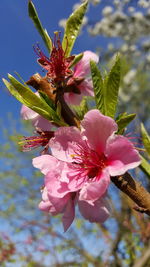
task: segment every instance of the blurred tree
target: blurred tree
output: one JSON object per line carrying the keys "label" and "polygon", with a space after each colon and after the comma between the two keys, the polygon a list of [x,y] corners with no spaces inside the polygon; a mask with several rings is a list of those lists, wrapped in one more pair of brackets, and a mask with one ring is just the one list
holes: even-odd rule
{"label": "blurred tree", "polygon": [[[119,108],[123,111],[127,108],[129,112],[134,112],[138,114],[139,119],[146,122],[150,111],[149,98],[147,98],[149,91],[149,81],[150,59],[150,2],[147,0],[112,0],[114,1],[106,0],[90,0],[91,5],[84,21],[83,26],[89,33],[91,37],[99,37],[96,48],[100,55],[101,67],[104,61],[106,63],[111,62],[114,53],[120,52],[124,58],[122,62],[122,81],[120,91],[120,103]],[[65,27],[66,20],[62,19],[59,23],[60,26]],[[80,4],[79,2],[73,6],[73,10],[77,8]],[[91,8],[93,4],[97,8],[95,9]],[[99,10],[99,15],[97,15],[96,9]],[[84,2],[84,0],[80,0],[80,2]],[[94,9],[96,14],[94,17]],[[130,105],[131,101],[133,105]]]}

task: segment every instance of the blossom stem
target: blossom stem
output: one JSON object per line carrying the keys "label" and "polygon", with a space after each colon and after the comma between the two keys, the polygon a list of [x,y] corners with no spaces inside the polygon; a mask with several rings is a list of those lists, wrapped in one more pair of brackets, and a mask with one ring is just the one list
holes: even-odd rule
{"label": "blossom stem", "polygon": [[111,177],[111,181],[123,192],[129,197],[133,200],[132,201],[136,203],[136,206],[132,207],[137,211],[138,211],[142,213],[145,213],[150,216],[150,193],[148,193],[144,187],[138,182],[133,179],[131,175],[127,172],[124,175],[120,176]]}
{"label": "blossom stem", "polygon": [[61,106],[61,114],[65,122],[69,124],[69,126],[75,126],[79,128],[80,128],[80,124],[79,120],[78,120],[73,112],[67,104],[64,99],[64,93],[63,86],[62,88],[61,86],[57,88],[56,93],[56,106],[59,102]]}

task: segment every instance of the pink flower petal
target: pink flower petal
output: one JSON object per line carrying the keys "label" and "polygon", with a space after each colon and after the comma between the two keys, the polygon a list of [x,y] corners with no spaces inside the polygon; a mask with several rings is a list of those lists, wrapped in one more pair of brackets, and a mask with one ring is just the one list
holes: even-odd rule
{"label": "pink flower petal", "polygon": [[93,86],[92,81],[89,77],[88,79],[85,79],[82,83],[78,85],[78,87],[80,90],[82,97],[85,96],[94,96]]}
{"label": "pink flower petal", "polygon": [[69,93],[65,93],[64,96],[65,101],[71,105],[79,105],[82,100],[83,96],[82,94],[76,94],[71,92]]}
{"label": "pink flower petal", "polygon": [[21,115],[22,119],[27,120],[31,119],[31,120],[36,118],[38,115],[36,112],[24,105],[22,105],[21,109],[20,113],[21,111]]}
{"label": "pink flower petal", "polygon": [[39,209],[46,212],[51,213],[53,215],[57,215],[58,213],[55,208],[49,200],[47,201],[41,201],[39,204]]}
{"label": "pink flower petal", "polygon": [[91,182],[86,182],[83,186],[79,194],[79,198],[80,202],[81,200],[86,201],[91,204],[97,200],[104,195],[104,194],[108,188],[108,187],[110,183],[110,178],[109,174],[107,170],[103,170],[99,176],[99,181],[94,182],[90,181]]}
{"label": "pink flower petal", "polygon": [[42,200],[39,204],[39,209],[43,211],[51,213],[52,215],[56,215],[57,213],[56,209],[55,208],[50,201],[49,201],[46,187],[45,186],[42,192]]}
{"label": "pink flower petal", "polygon": [[83,56],[81,60],[76,64],[74,69],[75,73],[74,72],[74,77],[84,77],[84,76],[89,74],[90,72],[90,60],[92,60],[96,62],[97,64],[99,60],[99,57],[94,53],[90,51],[85,51],[83,54]]}
{"label": "pink flower petal", "polygon": [[43,155],[35,158],[33,158],[32,163],[34,167],[40,169],[43,174],[47,174],[50,170],[56,169],[57,163],[58,165],[58,160],[53,157],[50,155]]}
{"label": "pink flower petal", "polygon": [[44,131],[50,131],[53,126],[49,121],[42,117],[43,116],[38,115],[37,117],[32,120],[32,125],[35,127],[39,128]]}
{"label": "pink flower petal", "polygon": [[[61,171],[58,165],[58,168],[56,169],[53,168],[51,171],[49,171],[45,177],[45,185],[47,189],[48,193],[49,199],[52,197],[58,198],[62,198],[63,197],[70,192],[70,189],[68,187],[68,183],[60,180],[62,175]],[[66,176],[66,180],[68,179]],[[64,176],[63,179],[65,180]]]}
{"label": "pink flower petal", "polygon": [[108,163],[108,169],[111,176],[119,175],[123,174],[128,170],[137,167],[141,162],[141,160],[138,152],[134,147],[132,143],[125,137],[117,135],[112,135],[108,140],[106,147],[105,156],[107,157]]}
{"label": "pink flower petal", "polygon": [[64,212],[66,209],[66,205],[68,205],[68,203],[70,200],[70,194],[68,194],[61,198],[53,197],[48,194],[49,201],[51,202],[57,213],[57,214],[60,213],[64,213]]}
{"label": "pink flower petal", "polygon": [[91,222],[104,223],[102,222],[106,221],[110,214],[110,207],[108,201],[104,198],[100,198],[91,205],[88,203],[84,201],[79,201],[78,203],[79,209],[82,215],[85,219],[90,221]]}
{"label": "pink flower petal", "polygon": [[87,138],[89,145],[92,149],[96,151],[100,154],[104,152],[107,140],[112,133],[116,131],[117,131],[117,125],[113,119],[109,117],[103,115],[97,110],[91,110],[85,115],[83,120],[81,124],[82,124],[83,128],[84,128],[83,133]]}
{"label": "pink flower petal", "polygon": [[22,105],[21,111],[21,115],[22,119],[26,120],[30,120],[32,121],[32,125],[35,127],[37,127],[43,130],[44,131],[50,131],[52,127],[52,124],[47,120],[31,109],[24,105]]}
{"label": "pink flower petal", "polygon": [[69,228],[73,221],[75,216],[75,205],[73,200],[71,199],[70,199],[67,204],[66,208],[65,209],[64,215],[63,215],[62,219],[64,230],[64,232],[66,232],[68,228]]}
{"label": "pink flower petal", "polygon": [[46,186],[43,190],[42,195],[42,200],[39,205],[39,208],[43,211],[45,211],[51,213],[52,215],[56,215],[60,213],[63,213],[65,209],[65,207],[70,198],[70,195],[69,194],[62,198],[49,197],[48,192]]}
{"label": "pink flower petal", "polygon": [[62,127],[55,131],[55,137],[50,139],[49,145],[51,149],[52,155],[58,159],[64,161],[68,162],[72,162],[73,160],[74,151],[78,144],[82,143],[81,134],[79,130],[77,128],[73,127]]}
{"label": "pink flower petal", "polygon": [[97,55],[94,53],[90,51],[85,51],[82,58],[76,65],[74,69],[74,72],[73,79],[76,78],[80,78],[80,77],[84,78],[83,82],[82,82],[77,86],[80,91],[81,94],[69,93],[65,93],[64,97],[66,102],[72,105],[79,105],[84,95],[85,96],[94,96],[93,87],[92,81],[91,78],[85,77],[90,74],[90,60],[92,60],[96,62],[98,62],[99,59]]}

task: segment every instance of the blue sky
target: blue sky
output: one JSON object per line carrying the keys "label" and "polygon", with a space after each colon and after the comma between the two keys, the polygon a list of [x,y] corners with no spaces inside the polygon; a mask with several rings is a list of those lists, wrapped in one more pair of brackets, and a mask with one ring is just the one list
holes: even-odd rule
{"label": "blue sky", "polygon": [[[38,72],[42,74],[42,70],[36,61],[37,57],[32,47],[38,42],[43,50],[44,45],[31,20],[28,15],[28,0],[0,0],[0,8],[1,12],[0,21],[0,71],[0,91],[1,95],[0,100],[0,107],[1,113],[0,117],[7,119],[7,112],[12,112],[14,116],[17,120],[20,116],[20,110],[21,104],[7,92],[1,78],[7,78],[7,73],[11,73],[13,76],[16,70],[26,82],[32,74]],[[43,25],[48,31],[51,37],[53,37],[53,31],[62,30],[58,25],[60,19],[69,17],[72,12],[72,6],[79,1],[77,0],[54,0],[56,1],[48,0],[33,0],[34,5],[35,5]],[[108,42],[111,38],[97,37],[89,37],[88,33],[84,32],[76,41],[73,52],[75,53],[79,53],[85,50],[94,50],[98,47],[103,47],[106,52]],[[90,15],[90,23],[93,23],[100,18],[102,9],[107,5],[112,5],[112,0],[102,0],[100,5],[95,7],[91,5],[88,12]],[[133,0],[132,4],[135,5],[136,1]],[[113,42],[117,42],[116,38]]]}
{"label": "blue sky", "polygon": [[[28,16],[28,12],[27,8],[28,0],[1,0],[0,7],[1,11],[0,22],[0,34],[1,38],[0,47],[1,47],[0,52],[0,83],[1,97],[0,101],[1,117],[6,118],[8,112],[12,112],[15,118],[19,118],[20,114],[20,108],[21,104],[15,99],[4,89],[5,87],[2,81],[2,77],[7,78],[7,73],[11,73],[13,76],[14,71],[18,72],[25,81],[33,74],[37,72],[41,73],[41,69],[36,61],[37,57],[33,49],[33,45],[39,42],[40,46],[44,47],[43,43],[33,24],[31,20]],[[70,15],[72,11],[72,7],[78,0],[57,0],[53,1],[49,0],[45,1],[41,0],[34,0],[33,2],[35,5],[43,25],[48,31],[53,38],[53,32],[61,29],[58,27],[58,23],[61,18],[66,18]],[[87,32],[79,37],[75,45],[74,53],[77,53],[87,49],[94,50],[96,46],[98,46],[96,38],[89,38]],[[90,7],[91,11],[98,15],[100,12],[99,8]]]}

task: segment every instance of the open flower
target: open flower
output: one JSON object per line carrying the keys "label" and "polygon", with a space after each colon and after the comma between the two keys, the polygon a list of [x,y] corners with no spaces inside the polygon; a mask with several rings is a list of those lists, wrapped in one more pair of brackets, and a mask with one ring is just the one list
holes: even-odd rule
{"label": "open flower", "polygon": [[[91,222],[103,222],[109,217],[109,205],[105,198],[110,181],[110,176],[116,176],[124,174],[128,170],[137,167],[140,163],[140,158],[139,154],[130,141],[125,137],[114,134],[117,130],[117,123],[111,118],[103,115],[97,110],[90,110],[85,116],[81,123],[82,131],[74,127],[61,127],[55,132],[55,136],[51,139],[49,143],[52,155],[41,156],[33,159],[33,165],[41,170],[45,175],[45,184],[46,198],[43,196],[43,204],[47,205],[49,202],[50,211],[55,208],[58,215],[59,212],[58,205],[63,205],[61,212],[65,214],[67,229],[73,220],[74,216],[74,206],[77,202],[82,215]],[[71,216],[67,211],[67,207],[68,203],[71,203],[72,211]],[[56,203],[53,199],[57,199]]]}

